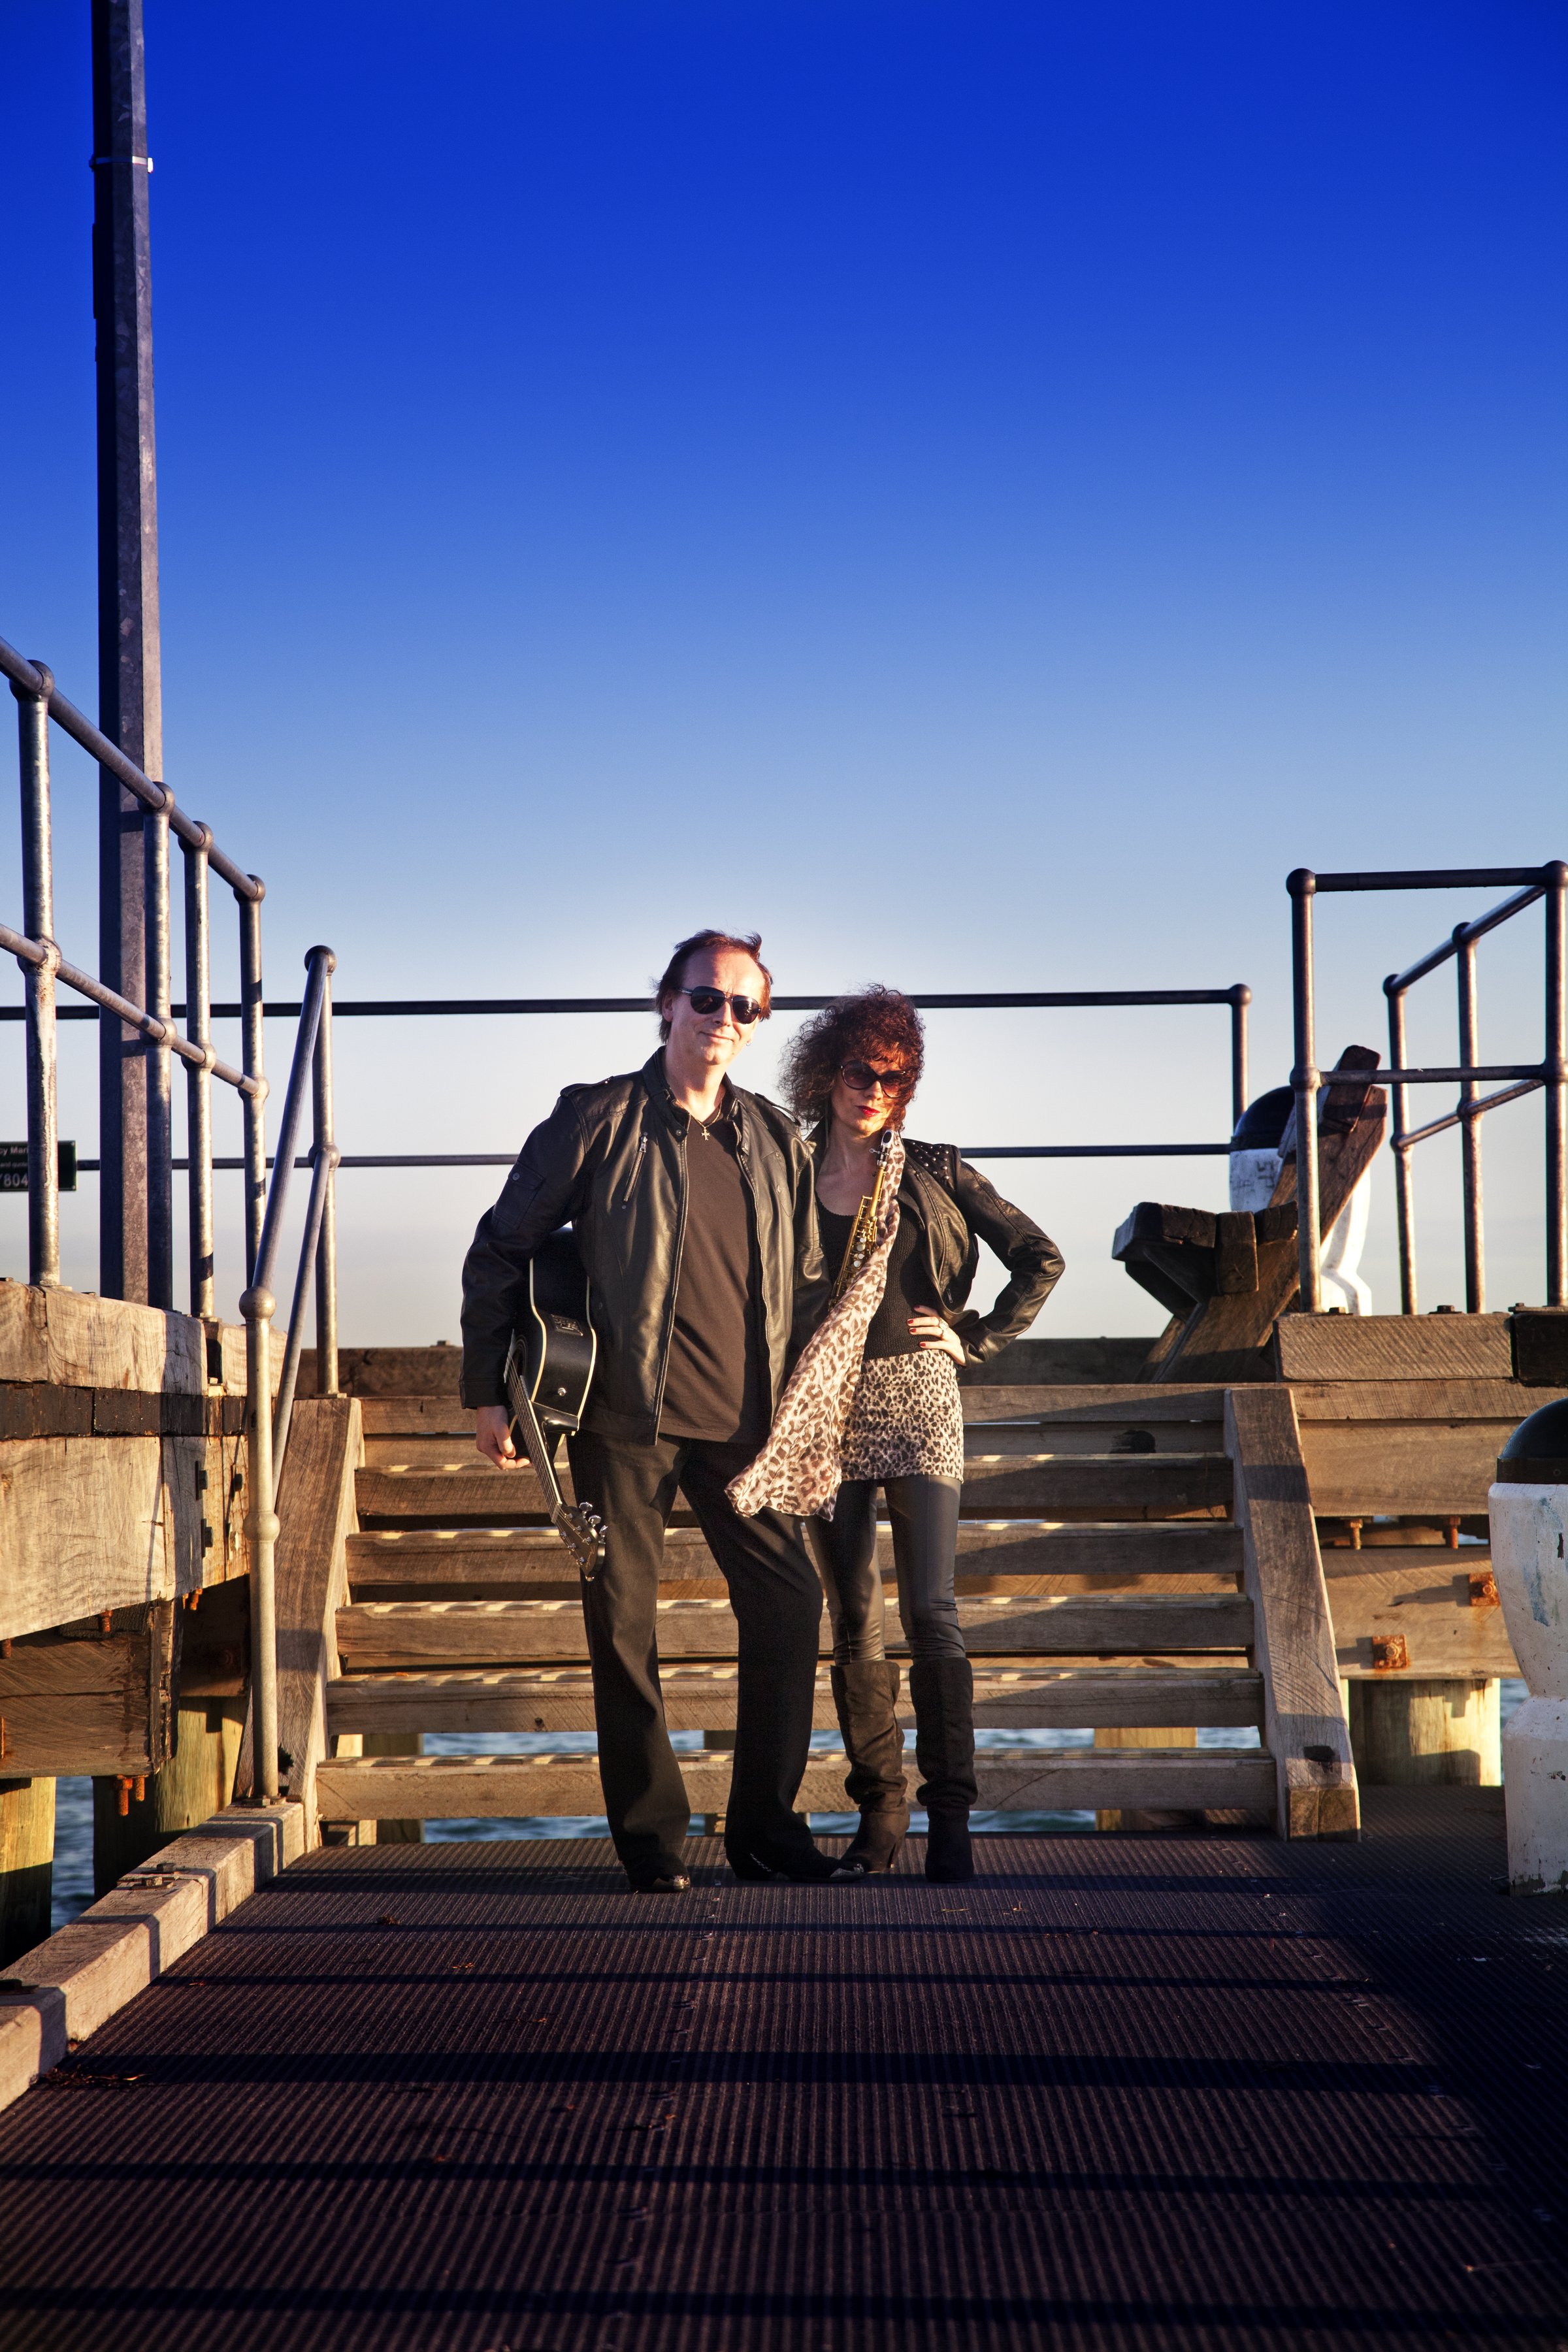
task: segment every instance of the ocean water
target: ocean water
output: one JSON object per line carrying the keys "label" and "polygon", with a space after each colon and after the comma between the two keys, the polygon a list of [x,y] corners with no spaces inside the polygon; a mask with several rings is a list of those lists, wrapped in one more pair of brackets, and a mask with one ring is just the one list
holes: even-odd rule
{"label": "ocean water", "polygon": [[[57,1929],[76,1917],[92,1900],[91,1781],[62,1779],[57,1784],[57,1818],[52,1923]],[[450,1820],[426,1823],[427,1843],[606,1836],[608,1824],[602,1815],[521,1820]],[[593,1753],[596,1744],[593,1733],[426,1735],[426,1753],[446,1755],[496,1753]],[[972,1818],[973,1828],[1023,1833],[1092,1832],[1095,1815],[1089,1810],[1036,1813],[976,1812]],[[976,1734],[976,1749],[1086,1748],[1093,1743],[1090,1730],[1021,1733],[984,1729]],[[1258,1733],[1238,1729],[1199,1727],[1196,1739],[1199,1748],[1258,1746]],[[856,1813],[811,1815],[812,1829],[826,1835],[849,1835],[858,1823]],[[1523,1680],[1510,1678],[1500,1684],[1500,1715],[1505,1725],[1527,1694]],[[683,1731],[671,1736],[677,1753],[700,1752],[702,1734]],[[837,1734],[825,1730],[813,1736],[815,1748],[830,1748],[837,1744]],[[925,1815],[916,1811],[910,1825],[918,1833],[925,1829]]]}

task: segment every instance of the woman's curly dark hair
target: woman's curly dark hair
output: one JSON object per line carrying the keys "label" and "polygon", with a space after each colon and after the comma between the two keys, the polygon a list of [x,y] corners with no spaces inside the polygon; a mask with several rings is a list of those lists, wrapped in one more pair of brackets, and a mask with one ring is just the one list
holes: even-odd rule
{"label": "woman's curly dark hair", "polygon": [[907,1083],[897,1097],[892,1117],[899,1123],[914,1093],[923,1070],[924,1026],[913,1002],[896,990],[876,984],[857,994],[835,1000],[803,1025],[787,1047],[780,1073],[781,1088],[788,1104],[804,1122],[812,1126],[827,1115],[834,1082],[845,1060],[860,1058],[884,1068],[895,1062],[907,1073]]}

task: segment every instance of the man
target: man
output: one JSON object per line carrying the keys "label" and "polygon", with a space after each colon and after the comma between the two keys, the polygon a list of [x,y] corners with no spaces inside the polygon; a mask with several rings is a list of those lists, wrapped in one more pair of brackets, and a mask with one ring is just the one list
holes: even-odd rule
{"label": "man", "polygon": [[656,993],[662,1045],[639,1072],[564,1090],[550,1118],[530,1135],[496,1205],[480,1222],[464,1268],[463,1402],[477,1410],[478,1449],[502,1467],[515,1461],[501,1375],[530,1255],[546,1234],[570,1220],[589,1280],[600,1353],[583,1429],[568,1442],[575,1490],[608,1525],[604,1560],[583,1593],[598,1730],[600,1771],[613,1840],[635,1889],[684,1892],[689,1801],[668,1736],[658,1675],[655,1616],[666,1527],[680,1488],[725,1576],[739,1628],[736,1748],[726,1825],[727,1858],[741,1877],[827,1878],[834,1868],[793,1808],[810,1744],[822,1591],[794,1521],[769,1512],[740,1518],[723,1489],[763,1444],[788,1369],[826,1303],[829,1287],[816,1234],[810,1159],[794,1121],[777,1106],[731,1086],[725,1071],[770,1013],[771,976],[759,959],[760,940],[705,929],[679,944]]}

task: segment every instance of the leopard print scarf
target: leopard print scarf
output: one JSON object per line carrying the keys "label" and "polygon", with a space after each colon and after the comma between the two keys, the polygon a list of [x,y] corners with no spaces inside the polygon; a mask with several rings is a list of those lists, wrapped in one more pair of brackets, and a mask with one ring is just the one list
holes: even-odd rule
{"label": "leopard print scarf", "polygon": [[842,1297],[831,1306],[803,1352],[784,1391],[768,1440],[755,1460],[728,1486],[726,1492],[740,1516],[751,1517],[767,1507],[790,1516],[831,1517],[841,1476],[842,1445],[860,1374],[867,1331],[884,1294],[889,1259],[899,1224],[899,1190],[905,1160],[902,1137],[894,1131],[888,1146],[887,1171],[875,1246]]}

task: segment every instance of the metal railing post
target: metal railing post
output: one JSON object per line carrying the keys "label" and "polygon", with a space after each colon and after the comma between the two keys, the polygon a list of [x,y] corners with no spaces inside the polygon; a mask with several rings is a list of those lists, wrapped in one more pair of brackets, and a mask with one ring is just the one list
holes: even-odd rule
{"label": "metal railing post", "polygon": [[1315,1064],[1312,906],[1317,879],[1310,869],[1296,869],[1287,879],[1292,908],[1292,976],[1295,1065],[1290,1077],[1296,1098],[1295,1125],[1300,1297],[1298,1303],[1300,1311],[1321,1312],[1321,1250],[1318,1140],[1316,1102],[1321,1076]]}
{"label": "metal railing post", "polygon": [[249,1543],[253,1778],[255,1790],[263,1801],[276,1801],[279,1792],[275,1575],[276,1544],[280,1530],[274,1500],[270,1362],[270,1327],[276,1301],[270,1290],[252,1285],[239,1300],[247,1335],[247,1417],[250,1444],[250,1504],[245,1525]]}
{"label": "metal railing post", "polygon": [[[1474,1079],[1463,1079],[1459,1090],[1466,1302],[1466,1312],[1483,1313],[1485,1294],[1480,1118],[1470,1108],[1479,1099],[1479,1089]],[[1459,924],[1453,931],[1456,954],[1459,1057],[1461,1066],[1472,1068],[1479,1063],[1476,942],[1467,925]]]}
{"label": "metal railing post", "polygon": [[1245,983],[1236,983],[1229,992],[1231,1010],[1231,1077],[1233,1133],[1248,1104],[1248,1011],[1253,992]]}
{"label": "metal railing post", "polygon": [[1546,1266],[1547,1301],[1553,1306],[1568,1305],[1568,864],[1556,860],[1547,867],[1544,1078],[1545,1108]]}
{"label": "metal railing post", "polygon": [[[1390,1141],[1394,1171],[1402,1313],[1409,1316],[1417,1313],[1417,1285],[1414,1229],[1413,1173],[1410,1150],[1403,1141],[1408,1130],[1408,1088],[1400,1083],[1391,1087],[1393,1127]],[[1384,983],[1388,1004],[1390,1068],[1407,1067],[1404,993],[1394,985],[1398,975],[1389,975]]]}
{"label": "metal railing post", "polygon": [[[174,1308],[173,1139],[172,1135],[172,1056],[166,1043],[152,1040],[144,1051],[146,1090],[147,1304],[168,1311]],[[166,1028],[171,1021],[172,972],[169,848],[173,797],[164,786],[164,805],[142,813],[144,873],[146,1009]]]}
{"label": "metal railing post", "polygon": [[[211,1078],[209,1067],[186,1065],[190,1313],[207,1321],[216,1317],[212,1164]],[[212,838],[209,827],[202,826],[204,839],[198,845],[183,841],[184,889],[185,1030],[189,1042],[207,1050],[211,1048],[209,895],[208,847]]]}
{"label": "metal railing post", "polygon": [[57,1038],[55,968],[60,959],[53,940],[52,861],[47,698],[54,683],[50,672],[36,664],[44,688],[41,696],[28,695],[13,683],[18,711],[24,915],[24,930],[53,950],[53,961],[42,966],[23,965],[26,989],[29,1283],[57,1286],[60,1277],[59,1244]]}
{"label": "metal railing post", "polygon": [[307,965],[317,954],[324,958],[327,978],[313,1060],[313,1119],[315,1159],[327,1167],[315,1265],[317,1395],[332,1396],[339,1394],[337,1317],[335,1208],[335,1172],[337,1158],[333,1129],[332,1010],[331,975],[337,961],[330,950],[318,948],[307,959]]}
{"label": "metal railing post", "polygon": [[[249,877],[258,885],[255,898],[237,896],[240,932],[240,988],[242,1034],[242,1067],[246,1075],[259,1080],[264,1075],[264,1027],[260,903],[265,892],[258,877]],[[254,1280],[265,1211],[267,1191],[265,1099],[247,1096],[243,1113],[246,1268],[247,1285]]]}

